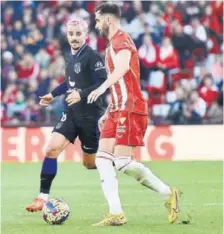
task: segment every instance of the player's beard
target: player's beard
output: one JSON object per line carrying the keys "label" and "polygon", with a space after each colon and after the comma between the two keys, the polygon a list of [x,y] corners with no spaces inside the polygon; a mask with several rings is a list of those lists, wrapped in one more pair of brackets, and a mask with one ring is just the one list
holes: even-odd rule
{"label": "player's beard", "polygon": [[101,34],[107,37],[108,37],[109,33],[109,27],[105,22],[102,27]]}

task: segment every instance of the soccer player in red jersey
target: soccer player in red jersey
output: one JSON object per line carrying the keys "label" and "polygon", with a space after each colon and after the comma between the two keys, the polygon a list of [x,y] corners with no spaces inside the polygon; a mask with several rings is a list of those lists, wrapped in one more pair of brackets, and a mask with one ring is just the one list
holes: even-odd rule
{"label": "soccer player in red jersey", "polygon": [[109,214],[100,222],[93,225],[100,226],[121,225],[127,222],[125,215],[121,206],[118,190],[118,184],[115,169],[133,177],[141,184],[159,193],[165,200],[165,204],[168,209],[168,218],[170,223],[174,223],[177,219],[179,211],[179,204],[180,192],[178,189],[169,187],[151,172],[152,171],[141,163],[134,160],[134,147],[144,145],[143,139],[148,123],[148,113],[147,104],[142,95],[140,87],[140,77],[138,53],[134,44],[129,35],[120,28],[120,9],[115,3],[102,3],[95,9],[96,28],[109,39],[109,44],[106,51],[106,64],[108,75],[107,80],[98,88],[90,93],[88,97],[88,103],[92,103],[109,88],[111,93],[111,102],[106,112],[99,121],[99,126],[101,130],[101,136],[95,162],[100,175],[102,189],[109,206]]}

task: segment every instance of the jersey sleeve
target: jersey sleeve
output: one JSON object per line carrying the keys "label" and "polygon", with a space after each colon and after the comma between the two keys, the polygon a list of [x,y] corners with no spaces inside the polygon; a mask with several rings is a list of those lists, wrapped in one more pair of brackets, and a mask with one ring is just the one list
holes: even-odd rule
{"label": "jersey sleeve", "polygon": [[93,85],[87,88],[82,90],[80,93],[81,98],[86,97],[91,93],[89,92],[91,92],[97,88],[106,80],[107,76],[107,75],[103,60],[102,59],[99,54],[95,53],[94,52],[91,56],[90,54],[89,63],[89,64],[91,72],[91,76],[93,81]]}
{"label": "jersey sleeve", "polygon": [[53,97],[59,96],[63,94],[65,94],[68,89],[67,83],[65,82],[64,82],[58,86],[53,90],[52,89],[51,93]]}
{"label": "jersey sleeve", "polygon": [[103,77],[106,78],[107,75],[104,63],[102,59],[99,54],[95,53],[91,56],[90,61],[90,68],[92,73],[92,77],[93,76]]}

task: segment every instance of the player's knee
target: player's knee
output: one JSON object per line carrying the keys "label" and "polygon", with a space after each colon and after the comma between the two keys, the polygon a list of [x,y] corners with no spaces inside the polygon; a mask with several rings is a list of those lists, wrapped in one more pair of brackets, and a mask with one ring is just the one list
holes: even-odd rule
{"label": "player's knee", "polygon": [[96,169],[95,160],[95,154],[90,154],[84,153],[83,165],[88,169],[90,170],[92,169]]}
{"label": "player's knee", "polygon": [[115,157],[114,163],[116,170],[120,171],[124,173],[128,165],[131,163],[132,159],[131,157],[117,157],[116,159]]}
{"label": "player's knee", "polygon": [[55,147],[49,146],[46,148],[46,152],[45,155],[50,158],[54,158],[58,157],[59,153],[60,153],[60,149],[59,149]]}

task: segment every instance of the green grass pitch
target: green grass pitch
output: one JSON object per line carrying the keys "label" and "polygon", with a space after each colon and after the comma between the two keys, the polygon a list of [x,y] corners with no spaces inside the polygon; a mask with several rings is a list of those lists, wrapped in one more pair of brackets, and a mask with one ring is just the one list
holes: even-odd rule
{"label": "green grass pitch", "polygon": [[120,191],[120,195],[128,220],[128,224],[120,227],[108,227],[100,228],[92,227],[91,224],[100,220],[107,211],[107,206],[101,190],[97,171],[87,171],[81,164],[71,163],[60,163],[58,173],[53,185],[51,197],[63,198],[69,204],[71,211],[70,217],[63,225],[57,226],[52,226],[45,223],[42,217],[42,213],[28,213],[23,208],[38,194],[39,186],[39,175],[41,163],[25,164],[2,164],[2,179],[1,222],[2,234],[97,234],[196,234],[222,234],[223,210],[223,166],[222,162],[151,162],[145,163],[164,181],[180,188],[184,193],[181,205],[183,216],[190,211],[193,218],[193,223],[189,225],[182,225],[178,224],[172,225],[168,224],[167,219],[167,212],[164,207],[162,199],[155,193],[141,186],[131,178],[125,175],[119,175]]}

